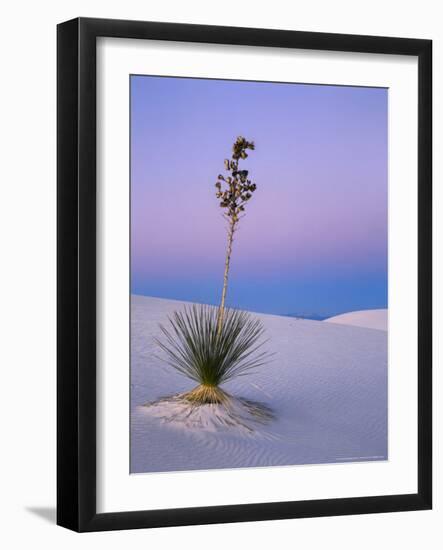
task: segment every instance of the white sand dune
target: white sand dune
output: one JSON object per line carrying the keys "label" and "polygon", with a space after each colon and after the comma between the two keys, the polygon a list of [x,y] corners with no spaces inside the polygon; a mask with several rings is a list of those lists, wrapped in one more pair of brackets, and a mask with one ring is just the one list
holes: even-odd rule
{"label": "white sand dune", "polygon": [[259,314],[269,339],[268,350],[275,353],[272,362],[248,376],[239,377],[222,387],[236,398],[261,403],[273,411],[275,419],[251,433],[228,427],[222,430],[210,420],[213,413],[209,408],[198,412],[193,427],[168,419],[169,409],[145,407],[146,403],[192,389],[196,384],[180,375],[159,359],[154,337],[159,336],[159,323],[166,323],[168,315],[185,305],[181,302],[133,295],[131,316],[131,471],[135,473],[258,466],[268,466],[375,460],[387,460],[387,332],[323,322]]}
{"label": "white sand dune", "polygon": [[388,309],[375,309],[373,310],[365,310],[346,313],[326,319],[324,322],[341,324],[381,330],[388,330]]}

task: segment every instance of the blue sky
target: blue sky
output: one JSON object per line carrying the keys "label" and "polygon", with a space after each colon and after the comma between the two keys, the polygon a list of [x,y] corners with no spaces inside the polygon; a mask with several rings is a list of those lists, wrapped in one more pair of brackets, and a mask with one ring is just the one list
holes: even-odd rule
{"label": "blue sky", "polygon": [[255,311],[282,314],[315,313],[326,316],[353,310],[387,307],[387,89],[138,76],[131,76],[131,292],[138,294],[216,304],[220,300],[225,255],[226,229],[214,192],[217,175],[223,172],[223,159],[230,156],[232,144],[239,134],[256,142],[256,149],[244,163],[257,187],[234,242],[227,305]]}

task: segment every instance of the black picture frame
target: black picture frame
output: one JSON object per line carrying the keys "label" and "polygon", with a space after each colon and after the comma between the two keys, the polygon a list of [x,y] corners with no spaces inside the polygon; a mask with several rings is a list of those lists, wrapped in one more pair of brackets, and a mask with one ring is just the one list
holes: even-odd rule
{"label": "black picture frame", "polygon": [[[431,200],[432,196],[432,44],[430,40],[334,34],[151,22],[80,18],[58,24],[57,165],[58,196],[57,207],[57,271],[57,348],[57,524],[79,532],[323,516],[418,510],[430,509],[432,505],[432,355],[432,218]],[[96,252],[96,41],[98,37],[126,38],[335,51],[409,55],[418,57],[418,417],[418,493],[367,497],[267,503],[112,513],[96,513]]]}

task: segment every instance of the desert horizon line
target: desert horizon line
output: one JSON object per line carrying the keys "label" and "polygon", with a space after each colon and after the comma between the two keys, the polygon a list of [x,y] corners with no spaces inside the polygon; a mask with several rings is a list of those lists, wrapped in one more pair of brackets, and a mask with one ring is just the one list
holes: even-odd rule
{"label": "desert horizon line", "polygon": [[[251,309],[227,304],[227,309],[235,309],[263,315],[279,316],[284,317],[298,317],[307,320],[321,321],[337,316],[345,314],[366,311],[385,310],[389,309],[388,305],[377,307],[373,307],[339,311],[333,311],[327,314],[320,313],[315,311],[308,311],[304,310],[296,311],[287,311],[275,312],[265,311],[258,309]],[[217,299],[212,302],[191,300],[191,299],[172,298],[131,291],[129,296],[136,296],[185,303],[207,305],[215,307],[218,307]]]}

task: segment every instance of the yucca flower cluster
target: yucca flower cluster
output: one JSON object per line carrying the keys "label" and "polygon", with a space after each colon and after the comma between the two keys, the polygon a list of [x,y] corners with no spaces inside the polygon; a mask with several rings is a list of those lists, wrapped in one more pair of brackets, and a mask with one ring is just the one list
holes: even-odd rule
{"label": "yucca flower cluster", "polygon": [[254,142],[249,142],[240,135],[233,145],[233,151],[232,158],[224,160],[225,169],[231,174],[226,177],[220,174],[215,185],[216,189],[216,196],[220,201],[219,206],[226,209],[225,215],[233,222],[238,222],[240,215],[245,209],[245,205],[251,198],[257,187],[248,177],[248,170],[239,170],[239,160],[248,158],[247,149],[254,150],[255,148]]}

